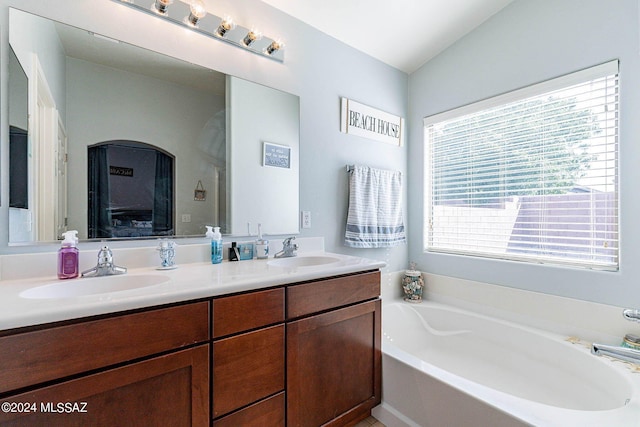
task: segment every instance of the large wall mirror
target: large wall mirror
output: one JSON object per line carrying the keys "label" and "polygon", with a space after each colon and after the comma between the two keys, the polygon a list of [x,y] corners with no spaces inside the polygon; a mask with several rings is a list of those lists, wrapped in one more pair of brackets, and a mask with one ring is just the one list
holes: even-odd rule
{"label": "large wall mirror", "polygon": [[[298,234],[299,184],[299,100],[297,96],[240,79],[138,47],[11,8],[9,12],[9,43],[14,54],[9,71],[10,117],[18,117],[10,125],[23,145],[21,163],[10,158],[10,183],[24,199],[9,207],[9,243],[56,241],[67,229],[77,229],[81,239],[125,239],[164,236],[202,236],[206,225],[220,225],[224,234],[240,236],[256,233],[258,222],[268,234]],[[28,123],[23,116],[26,108]]]}

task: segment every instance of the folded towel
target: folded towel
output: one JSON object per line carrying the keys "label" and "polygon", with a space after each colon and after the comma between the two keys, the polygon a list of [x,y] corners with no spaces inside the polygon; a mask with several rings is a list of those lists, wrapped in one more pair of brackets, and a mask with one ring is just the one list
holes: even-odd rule
{"label": "folded towel", "polygon": [[406,242],[401,203],[402,186],[401,181],[401,173],[397,172],[370,168],[365,166],[355,166],[351,172],[350,183],[349,206],[345,238],[345,245],[358,248],[372,248],[391,247]]}

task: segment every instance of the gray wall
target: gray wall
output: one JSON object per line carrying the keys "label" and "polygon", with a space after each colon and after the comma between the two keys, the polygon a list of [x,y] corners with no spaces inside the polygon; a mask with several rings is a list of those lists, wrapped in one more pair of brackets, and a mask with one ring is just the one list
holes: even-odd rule
{"label": "gray wall", "polygon": [[[640,306],[640,263],[637,258],[640,253],[640,200],[637,196],[637,185],[640,181],[638,162],[640,148],[637,139],[640,134],[640,90],[639,10],[637,0],[517,0],[410,76],[409,87],[409,193],[410,258],[417,261],[420,268],[428,272],[622,306]],[[619,272],[603,272],[438,254],[423,254],[423,180],[424,176],[422,118],[538,82],[605,62],[612,59],[620,59],[620,209],[621,256]]]}
{"label": "gray wall", "polygon": [[[142,14],[115,2],[104,0],[58,0],[52,8],[50,0],[0,0],[0,34],[3,69],[1,87],[6,88],[8,5],[147,48],[300,96],[301,121],[300,140],[300,209],[312,212],[312,228],[303,230],[301,236],[324,236],[327,250],[387,261],[390,272],[406,266],[408,249],[406,245],[390,249],[351,249],[344,247],[343,242],[347,208],[347,176],[344,165],[356,163],[406,172],[406,147],[401,148],[339,133],[340,97],[344,96],[396,115],[407,117],[407,75],[343,44],[258,0],[205,0],[208,9],[219,16],[230,14],[241,25],[260,27],[266,35],[283,38],[287,44],[284,64],[250,54],[227,44],[194,34],[186,34],[184,29],[164,23],[154,17]],[[0,219],[0,244],[6,245],[8,231],[7,226],[7,144],[2,144],[0,171],[2,175]],[[0,95],[2,140],[7,141],[6,90],[1,90]]]}

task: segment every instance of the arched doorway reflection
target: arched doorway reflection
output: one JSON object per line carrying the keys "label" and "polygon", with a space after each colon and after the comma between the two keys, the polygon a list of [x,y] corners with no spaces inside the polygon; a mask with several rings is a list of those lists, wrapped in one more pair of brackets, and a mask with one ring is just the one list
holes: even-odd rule
{"label": "arched doorway reflection", "polygon": [[118,140],[101,143],[88,147],[88,238],[146,237],[174,235],[174,156],[151,145],[133,141]]}

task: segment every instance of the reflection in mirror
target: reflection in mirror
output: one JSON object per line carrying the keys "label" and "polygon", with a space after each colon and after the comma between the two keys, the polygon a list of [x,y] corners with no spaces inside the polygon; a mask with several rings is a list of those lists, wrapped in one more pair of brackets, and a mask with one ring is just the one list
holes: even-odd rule
{"label": "reflection in mirror", "polygon": [[157,149],[152,146],[131,141],[113,141],[88,147],[88,181],[89,185],[88,216],[89,238],[169,236],[174,235],[173,222],[173,179],[174,157]]}
{"label": "reflection in mirror", "polygon": [[9,203],[11,208],[28,209],[28,201],[27,180],[28,176],[27,163],[28,139],[28,79],[13,50],[9,51],[9,89],[8,100],[10,107],[9,127],[10,135],[10,198]]}
{"label": "reflection in mirror", "polygon": [[[264,232],[275,234],[298,233],[298,189],[299,101],[296,96],[238,79],[244,85],[232,84],[231,77],[212,70],[10,8],[9,41],[30,80],[29,93],[22,94],[34,119],[29,136],[32,147],[29,163],[27,208],[11,209],[25,212],[22,219],[10,213],[10,242],[55,241],[66,229],[78,229],[80,238],[126,238],[164,236],[202,236],[206,225],[219,225],[224,234],[245,235],[256,232],[257,223],[262,223]],[[263,164],[263,146],[265,141],[290,147],[290,168],[278,170]],[[154,160],[116,154],[115,145],[154,154]],[[118,188],[131,188],[133,193],[119,199],[107,198],[101,179],[107,182],[112,197]],[[94,151],[108,143],[109,154],[98,162]],[[250,92],[235,97],[232,91],[241,86]],[[260,204],[241,204],[238,200],[255,200],[258,196]],[[169,166],[159,166],[163,155],[170,159]],[[154,177],[161,170],[166,171],[163,179]],[[144,182],[137,179],[150,174],[155,175]],[[252,135],[239,130],[245,128],[254,128]],[[237,134],[243,145],[235,148]],[[270,99],[261,104],[258,99]]]}

